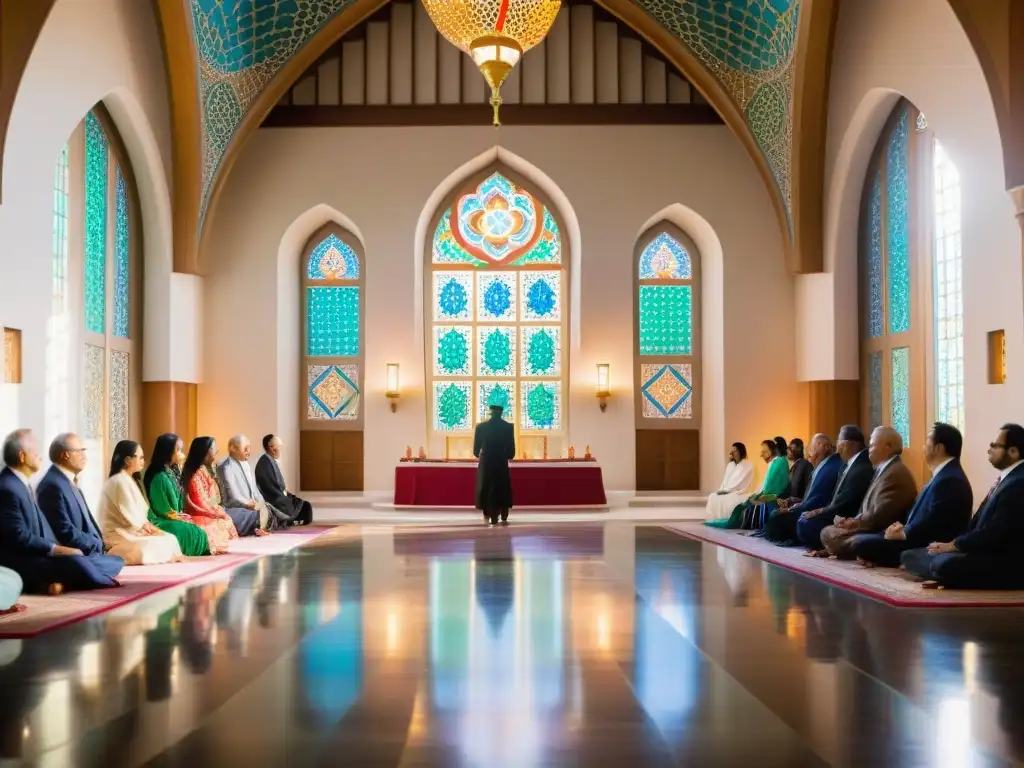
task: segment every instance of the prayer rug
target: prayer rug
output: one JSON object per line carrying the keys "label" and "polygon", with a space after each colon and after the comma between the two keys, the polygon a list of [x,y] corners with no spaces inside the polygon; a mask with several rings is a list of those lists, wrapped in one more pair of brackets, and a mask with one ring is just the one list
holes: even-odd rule
{"label": "prayer rug", "polygon": [[66,593],[58,597],[30,595],[20,596],[18,603],[25,605],[26,611],[0,616],[0,638],[27,638],[99,615],[167,589],[201,579],[212,574],[239,566],[266,555],[282,554],[339,529],[310,526],[256,538],[245,538],[232,541],[230,553],[226,555],[189,558],[184,562],[158,565],[125,567],[118,578],[122,586],[110,589]]}
{"label": "prayer rug", "polygon": [[867,568],[856,562],[804,557],[806,549],[802,547],[779,547],[761,538],[755,538],[745,533],[710,528],[700,523],[680,523],[664,526],[669,529],[694,539],[724,547],[855,592],[894,606],[924,608],[981,607],[1024,607],[1024,590],[1002,591],[956,590],[945,589],[933,590],[922,588],[918,580],[901,570],[888,568]]}

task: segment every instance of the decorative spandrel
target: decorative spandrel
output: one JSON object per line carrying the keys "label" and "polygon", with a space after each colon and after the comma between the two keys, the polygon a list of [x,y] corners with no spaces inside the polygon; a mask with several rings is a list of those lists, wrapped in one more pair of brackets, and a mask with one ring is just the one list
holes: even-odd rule
{"label": "decorative spandrel", "polygon": [[329,234],[313,249],[307,264],[307,280],[358,280],[360,276],[360,265],[358,256],[352,247],[333,234]]}
{"label": "decorative spandrel", "polygon": [[868,313],[868,337],[873,338],[881,337],[884,332],[883,279],[882,207],[882,194],[881,169],[875,172],[871,185],[869,204],[867,267]]}
{"label": "decorative spandrel", "polygon": [[109,418],[109,427],[108,442],[113,445],[122,440],[128,439],[130,432],[130,412],[129,405],[130,383],[130,357],[128,352],[112,349],[110,359]]}
{"label": "decorative spandrel", "polygon": [[910,331],[910,297],[911,293],[909,215],[909,173],[908,164],[909,132],[909,114],[905,109],[897,122],[886,148],[886,254],[889,333],[894,334]]}
{"label": "decorative spandrel", "polygon": [[521,329],[522,338],[520,366],[521,375],[528,377],[556,377],[561,375],[561,329],[556,326],[532,327],[528,326]]}
{"label": "decorative spandrel", "polygon": [[86,332],[104,334],[106,330],[106,278],[109,144],[103,128],[91,111],[85,119],[85,160],[84,187],[85,209],[84,265],[84,311]]}
{"label": "decorative spandrel", "polygon": [[514,327],[506,326],[477,326],[477,360],[476,375],[484,377],[514,377],[516,372],[516,333]]}
{"label": "decorative spandrel", "polygon": [[467,377],[472,376],[472,328],[467,326],[434,326],[434,376],[444,376]]}
{"label": "decorative spandrel", "polygon": [[432,419],[434,430],[440,432],[466,431],[472,428],[472,400],[473,392],[471,383],[466,381],[450,381],[438,380],[434,382],[433,413]]}
{"label": "decorative spandrel", "polygon": [[482,270],[476,274],[477,292],[477,301],[476,320],[487,322],[514,322],[517,318],[517,297],[518,273],[513,271],[500,271]]}
{"label": "decorative spandrel", "polygon": [[688,285],[640,285],[639,290],[639,332],[640,352],[641,356],[692,355],[692,287]]}
{"label": "decorative spandrel", "polygon": [[881,351],[873,351],[869,357],[869,416],[870,424],[868,425],[871,430],[883,424],[883,359]]}
{"label": "decorative spandrel", "polygon": [[541,382],[526,381],[521,382],[520,423],[521,428],[525,430],[556,430],[561,428],[561,383],[557,381],[547,381]]}
{"label": "decorative spandrel", "polygon": [[443,271],[433,273],[433,317],[435,321],[471,321],[473,316],[473,282],[474,274],[470,272]]}
{"label": "decorative spandrel", "polygon": [[644,418],[691,419],[693,398],[692,377],[692,366],[688,364],[646,364],[641,364],[641,379],[642,413]]}
{"label": "decorative spandrel", "polygon": [[891,358],[891,372],[892,380],[891,403],[891,419],[893,428],[901,434],[905,446],[910,444],[910,398],[909,394],[910,380],[910,350],[907,346],[892,349]]}
{"label": "decorative spandrel", "polygon": [[657,279],[688,280],[693,278],[691,257],[683,245],[665,232],[661,233],[644,248],[639,259],[638,275],[640,280]]}
{"label": "decorative spandrel", "polygon": [[83,436],[87,439],[101,439],[103,434],[103,421],[105,394],[104,380],[105,366],[105,348],[91,344],[84,344],[84,351],[83,398],[82,396]]}
{"label": "decorative spandrel", "polygon": [[477,403],[476,418],[478,423],[489,418],[489,408],[493,405],[500,405],[503,409],[502,419],[511,423],[515,422],[518,411],[516,399],[516,383],[512,381],[477,381]]}
{"label": "decorative spandrel", "polygon": [[354,364],[342,365],[307,365],[307,419],[317,421],[341,421],[357,419],[360,396],[359,383],[359,366]]}
{"label": "decorative spandrel", "polygon": [[524,271],[521,275],[521,317],[524,321],[557,322],[561,320],[562,313],[561,302],[561,273],[556,271]]}
{"label": "decorative spandrel", "polygon": [[129,338],[130,314],[130,230],[128,197],[125,179],[120,164],[116,167],[115,214],[115,267],[113,335],[122,338]]}
{"label": "decorative spandrel", "polygon": [[319,356],[358,356],[360,348],[360,288],[353,286],[338,286],[326,287],[307,287],[307,355],[312,357]]}

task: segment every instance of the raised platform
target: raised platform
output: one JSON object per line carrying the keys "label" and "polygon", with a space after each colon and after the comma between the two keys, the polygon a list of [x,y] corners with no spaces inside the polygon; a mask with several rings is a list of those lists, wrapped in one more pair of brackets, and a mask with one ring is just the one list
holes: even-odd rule
{"label": "raised platform", "polygon": [[925,590],[919,582],[901,570],[885,568],[867,568],[855,562],[804,557],[805,548],[796,547],[779,547],[761,538],[755,538],[737,531],[728,531],[707,527],[700,523],[672,523],[664,527],[692,538],[727,548],[855,592],[894,606],[919,608],[1024,607],[1024,591]]}

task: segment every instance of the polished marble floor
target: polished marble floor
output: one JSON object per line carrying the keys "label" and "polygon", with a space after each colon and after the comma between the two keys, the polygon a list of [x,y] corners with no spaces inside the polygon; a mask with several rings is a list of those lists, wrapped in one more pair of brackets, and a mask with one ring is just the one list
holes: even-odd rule
{"label": "polished marble floor", "polygon": [[532,525],[527,521],[503,530],[464,525],[359,527],[311,545],[28,641],[0,641],[0,766],[535,766],[1011,766],[1024,758],[1024,609],[901,611],[714,546],[693,541],[656,526],[622,522]]}

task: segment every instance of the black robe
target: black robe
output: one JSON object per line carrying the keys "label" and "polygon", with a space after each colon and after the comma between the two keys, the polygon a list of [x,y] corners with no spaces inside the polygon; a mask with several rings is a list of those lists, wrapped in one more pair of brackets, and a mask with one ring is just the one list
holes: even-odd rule
{"label": "black robe", "polygon": [[256,484],[265,501],[274,508],[281,511],[288,521],[293,521],[299,524],[308,524],[312,522],[313,515],[310,503],[292,494],[285,492],[285,481],[277,462],[270,456],[264,453],[257,462],[254,472]]}
{"label": "black robe", "polygon": [[493,417],[487,421],[477,425],[475,432],[473,453],[479,460],[477,473],[475,501],[477,509],[490,513],[510,509],[513,505],[510,472],[508,462],[515,457],[515,444],[514,429],[512,425],[500,418]]}

